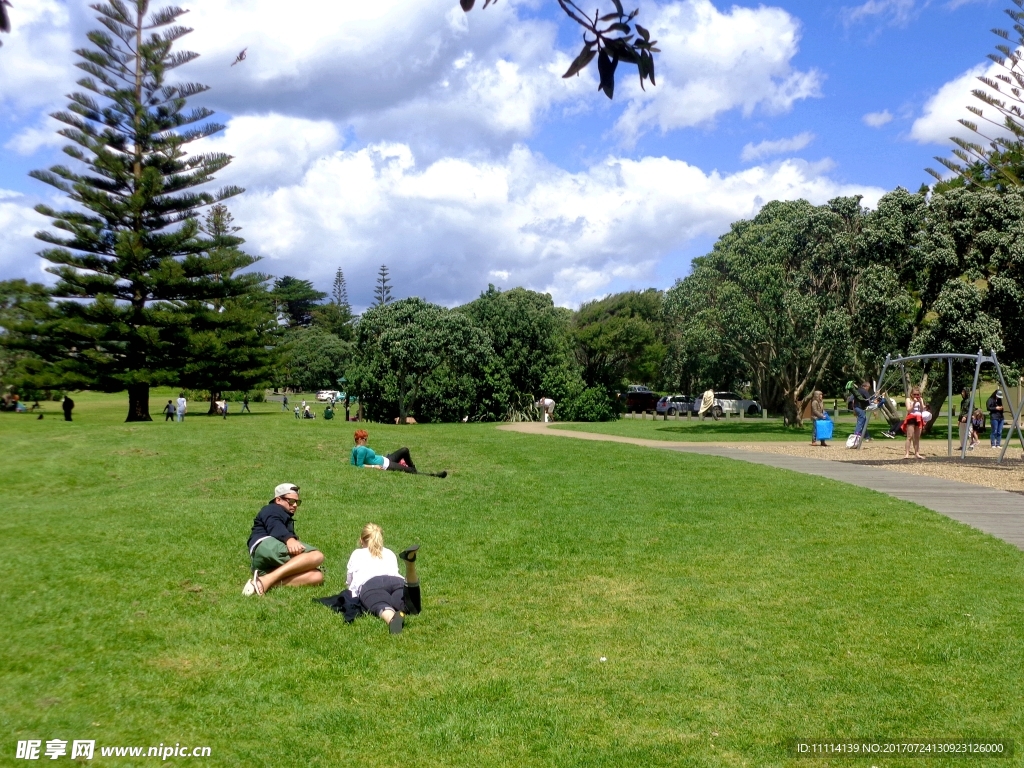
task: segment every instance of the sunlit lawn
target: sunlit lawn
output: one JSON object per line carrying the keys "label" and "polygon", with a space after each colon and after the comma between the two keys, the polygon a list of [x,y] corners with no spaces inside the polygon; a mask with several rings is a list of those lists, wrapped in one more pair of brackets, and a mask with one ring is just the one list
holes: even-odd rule
{"label": "sunlit lawn", "polygon": [[[125,397],[79,394],[73,424],[62,422],[55,403],[44,418],[0,413],[7,515],[2,520],[0,719],[5,735],[0,764],[12,764],[17,739],[96,739],[98,745],[207,744],[213,757],[164,763],[243,766],[791,766],[783,745],[787,737],[1024,737],[1024,553],[919,507],[841,484],[722,459],[500,432],[492,425],[370,426],[371,446],[387,451],[406,443],[423,468],[450,470],[446,481],[348,467],[352,424],[296,420],[276,403],[253,404],[253,416],[189,416],[184,423],[123,424]],[[393,549],[420,541],[425,610],[396,638],[371,617],[349,626],[310,598],[342,590],[345,564],[362,523],[380,522]],[[327,585],[318,589],[276,590],[263,599],[242,599],[250,520],[284,479],[303,486],[298,533],[327,553]],[[96,756],[93,765],[144,765],[152,762]],[[737,420],[713,428],[771,428]],[[154,412],[171,395],[154,392]]]}

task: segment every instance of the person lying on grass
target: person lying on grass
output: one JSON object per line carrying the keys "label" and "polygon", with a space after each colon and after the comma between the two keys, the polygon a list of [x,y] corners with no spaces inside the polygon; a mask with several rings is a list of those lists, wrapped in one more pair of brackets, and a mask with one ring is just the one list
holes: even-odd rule
{"label": "person lying on grass", "polygon": [[[350,462],[353,466],[419,474],[412,459],[408,448],[403,447],[385,456],[377,455],[372,449],[367,446],[368,434],[367,430],[359,429],[354,434],[355,445],[351,451]],[[447,477],[447,471],[442,471],[438,473],[423,473],[440,478]]]}
{"label": "person lying on grass", "polygon": [[323,554],[315,548],[303,543],[294,534],[294,515],[301,503],[298,486],[290,483],[281,483],[274,489],[275,497],[256,515],[248,543],[253,575],[243,588],[243,596],[262,595],[270,589],[280,584],[291,586],[318,585],[323,582],[323,573],[318,570],[324,559]]}

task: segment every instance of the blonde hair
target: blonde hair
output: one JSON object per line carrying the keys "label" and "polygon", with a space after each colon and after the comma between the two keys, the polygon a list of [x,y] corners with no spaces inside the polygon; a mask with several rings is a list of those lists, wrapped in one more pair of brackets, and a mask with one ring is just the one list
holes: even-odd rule
{"label": "blonde hair", "polygon": [[359,538],[360,547],[368,548],[372,557],[378,558],[382,558],[383,554],[383,534],[380,526],[373,523],[368,523],[363,528]]}

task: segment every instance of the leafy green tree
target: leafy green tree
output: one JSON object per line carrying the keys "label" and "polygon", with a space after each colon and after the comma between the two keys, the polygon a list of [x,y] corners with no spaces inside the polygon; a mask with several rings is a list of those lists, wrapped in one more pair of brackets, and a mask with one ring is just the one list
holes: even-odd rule
{"label": "leafy green tree", "polygon": [[458,309],[489,334],[495,352],[508,379],[509,392],[501,394],[496,393],[497,400],[504,398],[511,407],[521,410],[530,405],[539,397],[549,395],[557,399],[566,396],[565,383],[559,373],[564,366],[573,369],[567,373],[582,389],[583,381],[574,363],[570,335],[571,312],[554,306],[550,295],[519,288],[501,291],[491,285],[476,300]]}
{"label": "leafy green tree", "polygon": [[40,319],[51,313],[49,290],[43,285],[22,279],[0,281],[0,379],[0,393],[32,382],[33,376],[44,367],[43,361],[33,349],[36,345],[36,337]]}
{"label": "leafy green tree", "polygon": [[216,204],[209,209],[200,228],[210,242],[206,255],[211,273],[219,281],[232,284],[231,288],[204,301],[188,301],[185,307],[191,317],[186,340],[188,355],[182,368],[179,383],[189,388],[208,391],[210,395],[209,414],[216,414],[216,402],[224,391],[250,389],[269,382],[274,361],[278,327],[274,301],[264,286],[270,277],[258,272],[238,273],[260,260],[243,252],[239,247],[244,241],[236,235],[239,230],[225,204]]}
{"label": "leafy green tree", "polygon": [[610,393],[624,388],[627,383],[657,384],[660,378],[661,368],[666,352],[663,321],[663,301],[661,292],[655,289],[643,291],[630,291],[583,304],[573,318],[572,335],[576,356],[588,387],[598,386]]}
{"label": "leafy green tree", "polygon": [[288,330],[282,349],[282,380],[277,380],[278,384],[301,391],[313,391],[336,388],[338,379],[344,375],[353,358],[353,348],[351,344],[340,339],[335,335],[321,328],[313,327],[307,328],[300,327]]}
{"label": "leafy green tree", "polygon": [[[494,356],[488,334],[474,325],[466,314],[435,305],[414,297],[376,306],[367,311],[358,322],[356,337],[357,358],[348,376],[353,390],[368,409],[371,418],[384,419],[397,416],[403,424],[409,414],[422,415],[417,410],[420,397],[426,392],[433,391],[436,398],[442,381],[454,382],[468,404],[476,403],[476,396],[466,397],[465,390],[476,381],[484,380],[493,372]],[[469,417],[477,414],[463,412]],[[448,414],[453,419],[459,414]]]}
{"label": "leafy green tree", "polygon": [[[857,198],[839,198],[817,208],[804,201],[768,203],[752,220],[733,223],[730,232],[720,238],[709,255],[694,260],[693,273],[683,282],[692,296],[703,296],[705,304],[688,321],[705,325],[728,352],[741,359],[755,391],[769,408],[782,409],[787,423],[800,425],[802,408],[817,383],[833,368],[852,359],[850,312],[852,288],[864,258],[860,233],[864,217]],[[672,292],[685,290],[678,284]]]}
{"label": "leafy green tree", "polygon": [[288,275],[275,279],[271,292],[281,313],[290,327],[308,327],[313,323],[315,310],[327,294],[316,290],[310,281],[299,279]]}
{"label": "leafy green tree", "polygon": [[121,0],[93,6],[104,29],[88,33],[92,47],[78,50],[78,67],[86,73],[67,110],[52,115],[66,126],[59,133],[71,142],[64,153],[86,168],[82,173],[60,165],[30,175],[66,194],[75,207],[59,212],[44,204],[36,207],[61,234],[43,231],[36,236],[53,246],[39,254],[54,265],[48,269],[59,278],[52,295],[59,300],[36,334],[38,352],[49,365],[44,373],[56,385],[129,392],[128,421],[150,420],[148,398],[150,385],[177,383],[191,317],[182,305],[241,294],[245,287],[217,277],[207,255],[211,242],[201,234],[196,217],[199,210],[242,191],[230,186],[217,192],[195,191],[229,163],[231,157],[220,153],[185,154],[186,146],[223,128],[210,120],[211,111],[202,107],[186,110],[187,100],[207,90],[204,85],[167,80],[169,73],[197,57],[196,53],[172,51],[176,42],[191,30],[175,25],[184,10],[171,6],[148,14],[148,0]]}
{"label": "leafy green tree", "polygon": [[748,380],[743,360],[734,348],[723,336],[723,330],[720,324],[695,321],[707,307],[707,298],[698,281],[688,280],[677,280],[674,287],[666,292],[664,299],[667,350],[662,366],[662,379],[666,388],[682,394],[693,396],[708,389],[728,390],[739,388],[740,382]]}

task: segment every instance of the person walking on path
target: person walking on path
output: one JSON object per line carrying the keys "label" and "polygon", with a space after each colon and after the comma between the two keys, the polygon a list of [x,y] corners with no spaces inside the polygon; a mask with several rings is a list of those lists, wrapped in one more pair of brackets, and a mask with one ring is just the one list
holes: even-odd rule
{"label": "person walking on path", "polygon": [[175,408],[172,400],[168,400],[167,403],[163,409],[163,413],[165,414],[165,422],[174,420]]}
{"label": "person walking on path", "polygon": [[993,448],[1000,448],[1004,421],[1004,409],[1001,390],[997,389],[987,401],[986,406],[990,416],[990,446]]}
{"label": "person walking on path", "polygon": [[323,554],[316,548],[302,542],[296,537],[294,529],[294,516],[301,503],[298,486],[291,483],[282,483],[275,487],[273,499],[261,509],[254,520],[248,545],[253,575],[243,588],[243,596],[262,596],[270,589],[279,585],[293,586],[318,585],[323,583],[324,575],[319,569],[324,560]]}
{"label": "person walking on path", "polygon": [[718,420],[718,416],[713,406],[715,397],[713,390],[708,390],[703,393],[700,407],[698,411],[698,415],[702,421],[705,413],[709,411],[716,422]]}
{"label": "person walking on path", "polygon": [[180,393],[176,405],[176,410],[177,422],[183,422],[187,411],[187,401],[183,393]]}
{"label": "person walking on path", "polygon": [[64,420],[68,422],[72,422],[72,412],[75,406],[74,402],[66,393],[62,402],[62,408],[64,416]]}
{"label": "person walking on path", "polygon": [[240,413],[247,412],[252,413],[249,407],[249,400],[248,395],[245,395],[243,399],[243,405]]}
{"label": "person walking on path", "polygon": [[282,404],[282,411],[287,411],[289,403],[287,395],[285,395],[287,394],[283,395]]}
{"label": "person walking on path", "polygon": [[[810,445],[814,446],[819,442],[818,437],[819,421],[825,420],[826,416],[823,401],[823,391],[815,391],[812,396],[810,405],[813,425],[812,438]],[[826,439],[822,438],[820,442],[820,447],[827,447]]]}

